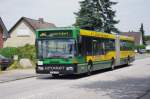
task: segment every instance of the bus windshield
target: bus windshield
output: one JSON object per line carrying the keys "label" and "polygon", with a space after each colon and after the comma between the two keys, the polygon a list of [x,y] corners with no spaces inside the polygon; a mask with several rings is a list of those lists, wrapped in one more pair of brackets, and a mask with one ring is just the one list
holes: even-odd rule
{"label": "bus windshield", "polygon": [[74,56],[76,51],[75,50],[75,40],[71,39],[53,39],[49,40],[39,40],[38,43],[38,54],[39,58],[59,58],[57,57],[64,58],[70,58]]}

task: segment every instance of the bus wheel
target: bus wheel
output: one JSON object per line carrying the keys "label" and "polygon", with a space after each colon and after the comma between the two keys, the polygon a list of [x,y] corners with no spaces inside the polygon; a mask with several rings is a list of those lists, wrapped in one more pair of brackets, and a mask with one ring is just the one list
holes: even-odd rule
{"label": "bus wheel", "polygon": [[92,62],[89,62],[87,66],[87,75],[91,75],[93,69]]}
{"label": "bus wheel", "polygon": [[114,58],[112,58],[111,63],[111,68],[113,71],[115,66],[115,62]]}
{"label": "bus wheel", "polygon": [[127,62],[127,66],[131,65],[130,64],[130,56],[128,56]]}

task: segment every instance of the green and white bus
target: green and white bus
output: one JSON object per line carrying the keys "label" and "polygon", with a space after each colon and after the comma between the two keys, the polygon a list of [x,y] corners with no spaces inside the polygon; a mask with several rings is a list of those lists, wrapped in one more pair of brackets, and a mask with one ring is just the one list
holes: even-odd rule
{"label": "green and white bus", "polygon": [[67,27],[65,28],[58,28],[44,29],[40,29],[36,31],[36,40],[37,58],[36,73],[41,74],[64,75],[77,74],[86,73],[90,74],[93,70],[94,71],[107,68],[112,68],[112,69],[116,66],[127,64],[134,61],[134,55],[135,57],[133,45],[134,47],[134,39],[130,37],[123,36],[101,32],[91,31],[73,27]]}

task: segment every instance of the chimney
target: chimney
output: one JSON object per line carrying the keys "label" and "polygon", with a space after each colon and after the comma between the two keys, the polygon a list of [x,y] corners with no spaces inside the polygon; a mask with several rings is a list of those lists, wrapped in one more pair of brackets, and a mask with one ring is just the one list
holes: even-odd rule
{"label": "chimney", "polygon": [[38,19],[40,23],[44,23],[44,19],[42,18],[40,18]]}

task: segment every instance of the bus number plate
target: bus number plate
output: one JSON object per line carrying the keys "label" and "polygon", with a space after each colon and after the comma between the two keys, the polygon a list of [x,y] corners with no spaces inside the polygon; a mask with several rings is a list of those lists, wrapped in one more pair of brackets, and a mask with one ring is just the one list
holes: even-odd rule
{"label": "bus number plate", "polygon": [[57,71],[50,71],[50,74],[59,74],[59,72]]}

